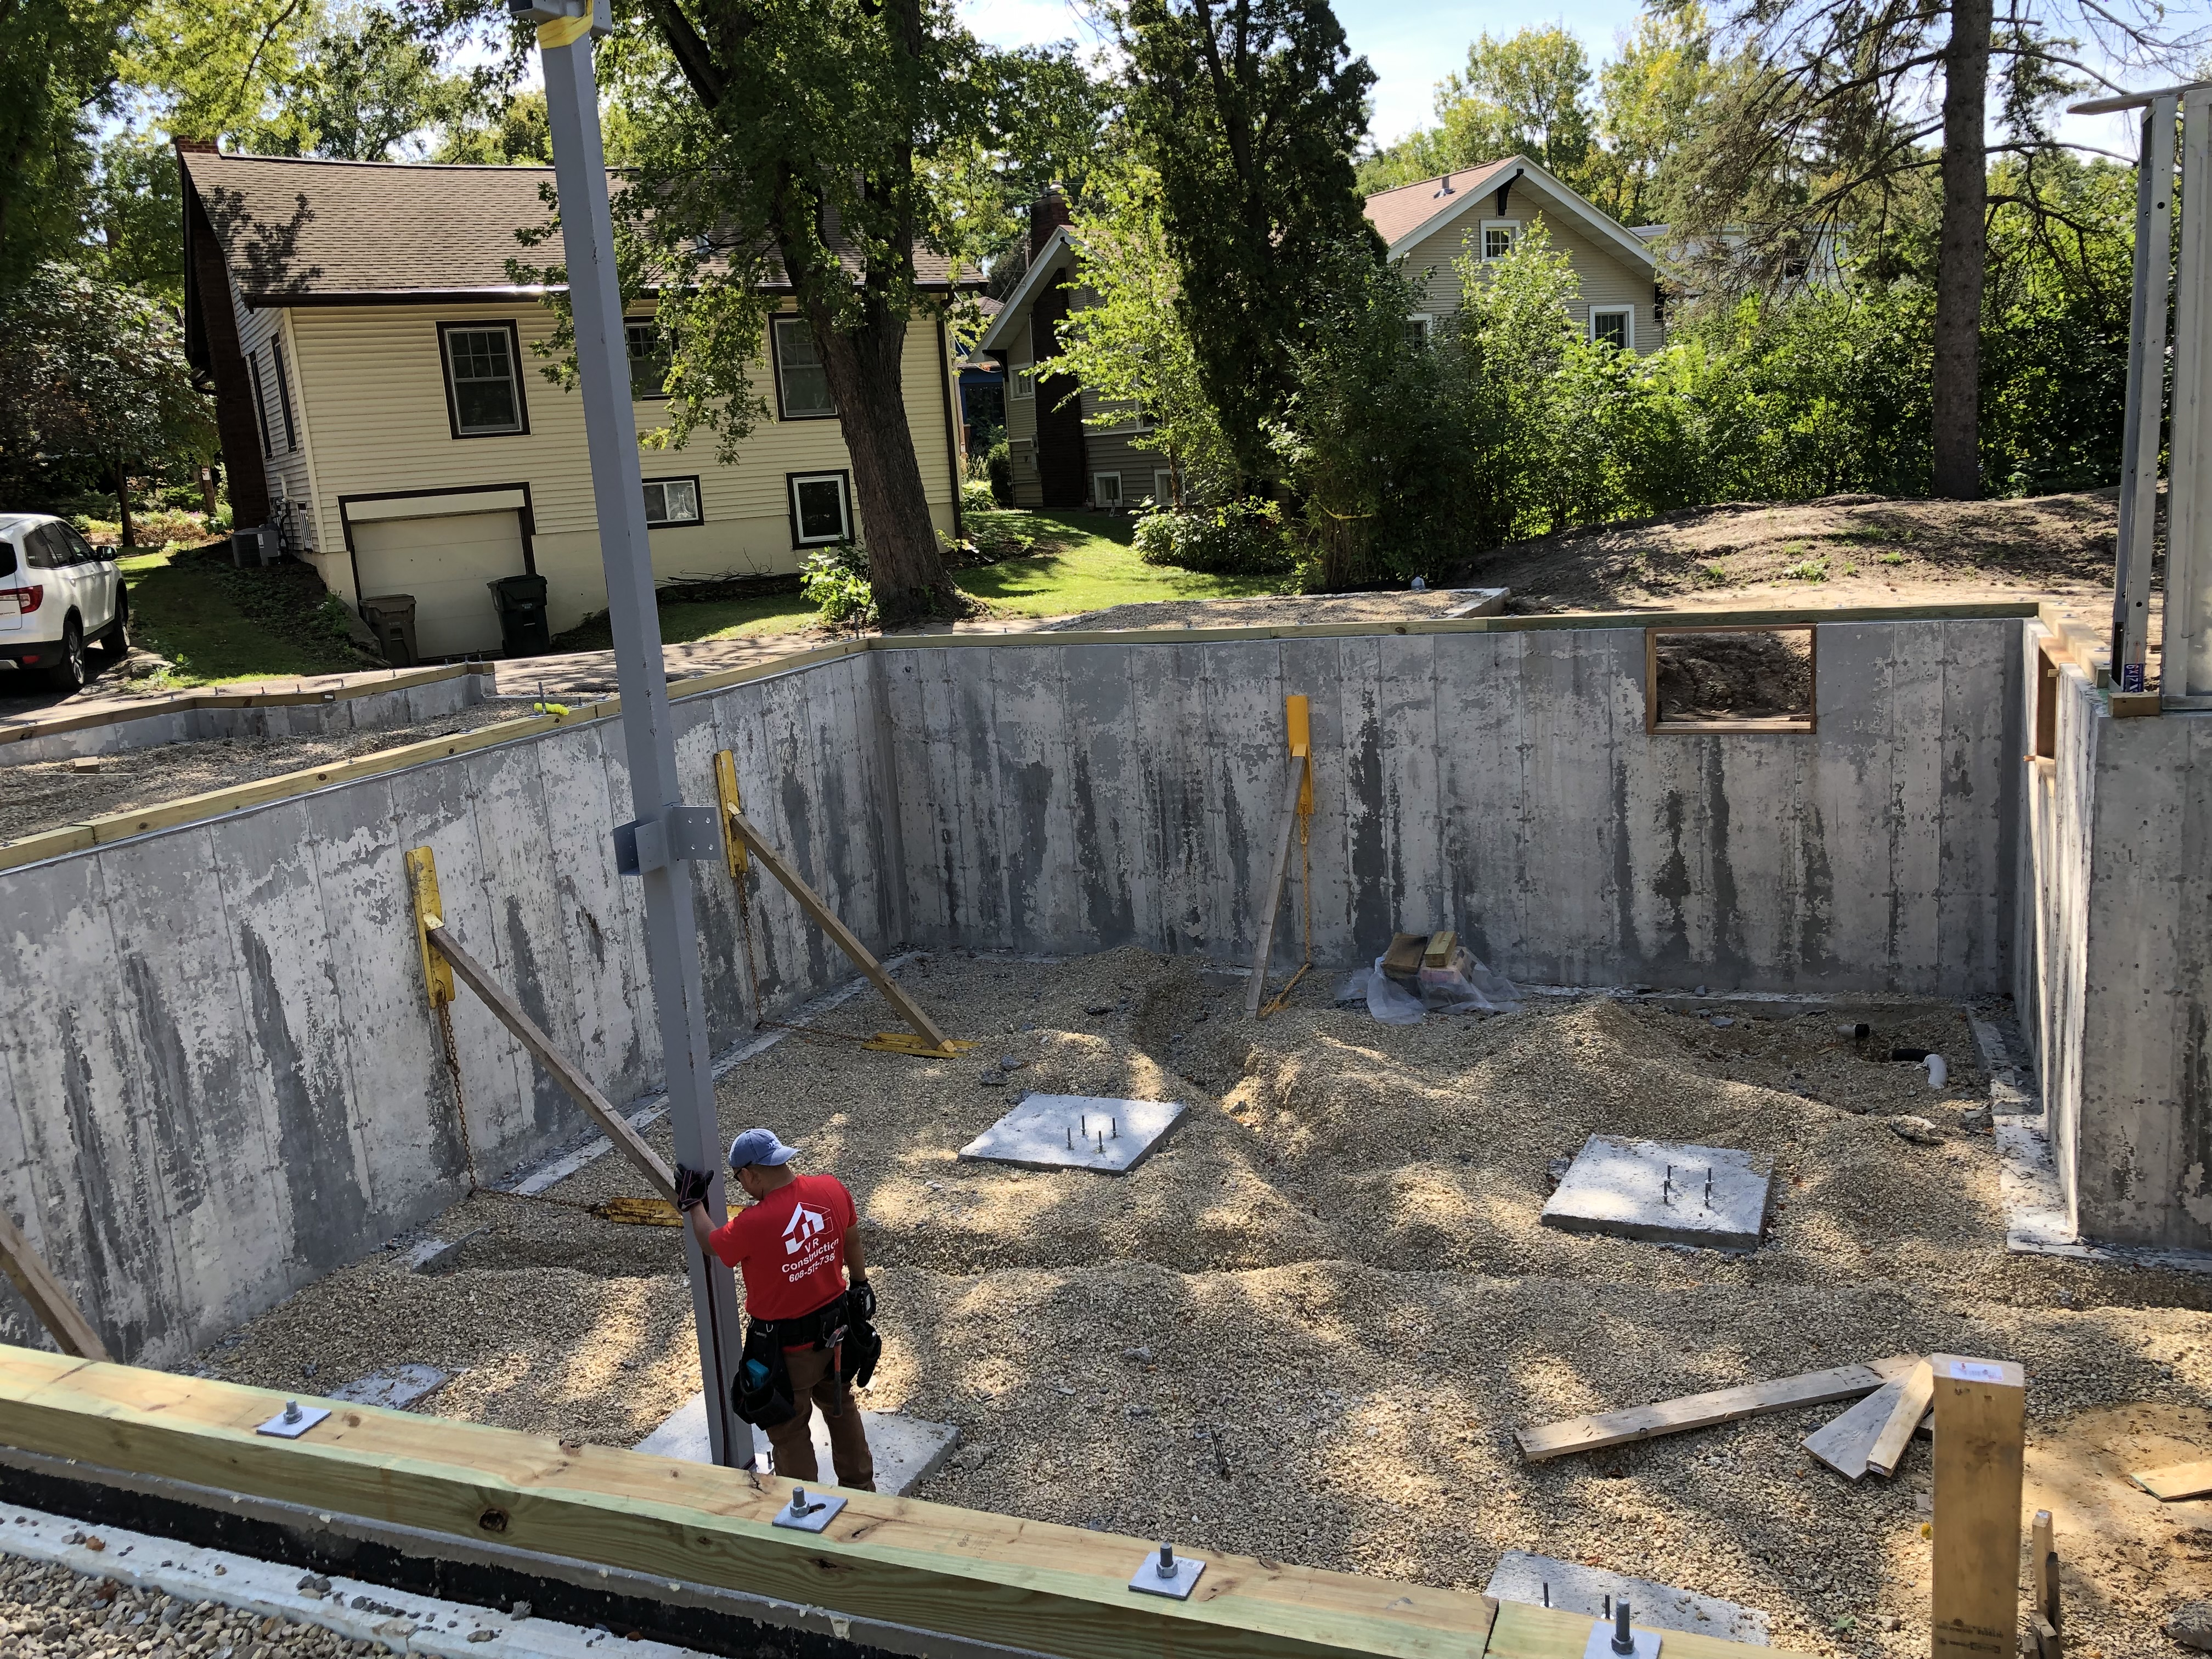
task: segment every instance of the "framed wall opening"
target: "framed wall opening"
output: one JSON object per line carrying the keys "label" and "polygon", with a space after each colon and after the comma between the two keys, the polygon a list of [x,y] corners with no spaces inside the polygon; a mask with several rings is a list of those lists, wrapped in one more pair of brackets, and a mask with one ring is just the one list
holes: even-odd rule
{"label": "framed wall opening", "polygon": [[1645,629],[1645,726],[1650,733],[1759,732],[1813,732],[1817,724],[1817,631],[1812,624],[1796,625],[1725,625],[1699,628],[1656,628]]}

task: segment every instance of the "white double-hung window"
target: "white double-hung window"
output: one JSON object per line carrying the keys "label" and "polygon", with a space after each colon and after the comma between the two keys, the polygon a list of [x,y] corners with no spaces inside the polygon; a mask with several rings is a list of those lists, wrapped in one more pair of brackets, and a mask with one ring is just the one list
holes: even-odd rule
{"label": "white double-hung window", "polygon": [[819,348],[805,319],[781,315],[771,320],[771,331],[780,418],[789,420],[834,417],[837,412],[832,401]]}

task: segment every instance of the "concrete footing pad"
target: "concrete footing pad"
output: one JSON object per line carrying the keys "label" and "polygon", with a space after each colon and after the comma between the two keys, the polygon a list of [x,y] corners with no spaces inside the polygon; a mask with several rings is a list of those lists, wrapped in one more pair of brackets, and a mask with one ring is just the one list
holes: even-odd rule
{"label": "concrete footing pad", "polygon": [[1728,1250],[1753,1250],[1762,1241],[1771,1196],[1771,1162],[1735,1149],[1590,1136],[1540,1214],[1541,1224],[1569,1231],[1605,1233],[1628,1238]]}
{"label": "concrete footing pad", "polygon": [[1032,1092],[979,1137],[959,1150],[962,1160],[997,1162],[1034,1170],[1079,1169],[1114,1175],[1127,1174],[1146,1158],[1178,1124],[1187,1109],[1181,1103]]}
{"label": "concrete footing pad", "polygon": [[[896,1414],[862,1411],[863,1423],[876,1468],[876,1491],[890,1495],[906,1495],[941,1466],[959,1442],[960,1431],[955,1425],[927,1422]],[[647,1454],[705,1463],[711,1461],[704,1392],[695,1395],[633,1449]],[[832,1459],[825,1421],[817,1409],[811,1425],[821,1482],[834,1480]]]}
{"label": "concrete footing pad", "polygon": [[1770,1646],[1769,1617],[1765,1613],[1687,1590],[1521,1551],[1507,1551],[1483,1591],[1494,1598],[1588,1613],[1594,1620],[1607,1616],[1607,1597],[1626,1595],[1630,1601],[1632,1622],[1638,1627],[1701,1634],[1739,1644]]}

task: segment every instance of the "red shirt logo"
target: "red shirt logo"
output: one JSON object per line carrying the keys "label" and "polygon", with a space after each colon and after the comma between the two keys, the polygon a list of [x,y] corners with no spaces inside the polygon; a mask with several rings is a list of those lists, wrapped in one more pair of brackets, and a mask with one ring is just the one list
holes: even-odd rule
{"label": "red shirt logo", "polygon": [[824,1306],[846,1291],[842,1250],[845,1234],[858,1222],[850,1193],[834,1176],[799,1176],[759,1202],[733,1213],[710,1237],[714,1253],[726,1265],[742,1272],[747,1310],[754,1318],[773,1321],[797,1318]]}

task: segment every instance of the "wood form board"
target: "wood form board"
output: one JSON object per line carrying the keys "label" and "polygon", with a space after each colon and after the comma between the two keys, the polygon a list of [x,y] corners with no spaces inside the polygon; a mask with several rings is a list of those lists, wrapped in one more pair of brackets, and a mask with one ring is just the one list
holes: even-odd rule
{"label": "wood form board", "polygon": [[[1190,1604],[1134,1599],[1125,1583],[1153,1543],[872,1493],[849,1492],[848,1508],[820,1537],[770,1528],[786,1491],[738,1471],[596,1447],[565,1449],[550,1437],[347,1405],[295,1442],[255,1436],[252,1426],[283,1409],[283,1394],[17,1348],[0,1348],[0,1437],[24,1450],[300,1504],[564,1557],[733,1589],[1084,1659],[1165,1652],[1183,1656],[1380,1654],[1402,1659],[1477,1659],[1489,1611],[1480,1596],[1185,1547],[1210,1564]],[[1492,1650],[1510,1659],[1579,1653],[1589,1620],[1528,1608],[1501,1619]],[[1669,1635],[1684,1656],[1713,1659],[1731,1644]]]}
{"label": "wood form board", "polygon": [[1873,1392],[1918,1362],[1917,1356],[1901,1356],[1863,1364],[1853,1364],[1672,1399],[1642,1407],[1571,1419],[1515,1431],[1525,1459],[1535,1462],[1576,1452],[1592,1450],[1778,1411],[1857,1398]]}
{"label": "wood form board", "polygon": [[1934,1504],[1931,1607],[1932,1659],[2010,1659],[2017,1652],[2026,1375],[2015,1363],[1939,1354],[1929,1357],[1935,1380]]}

